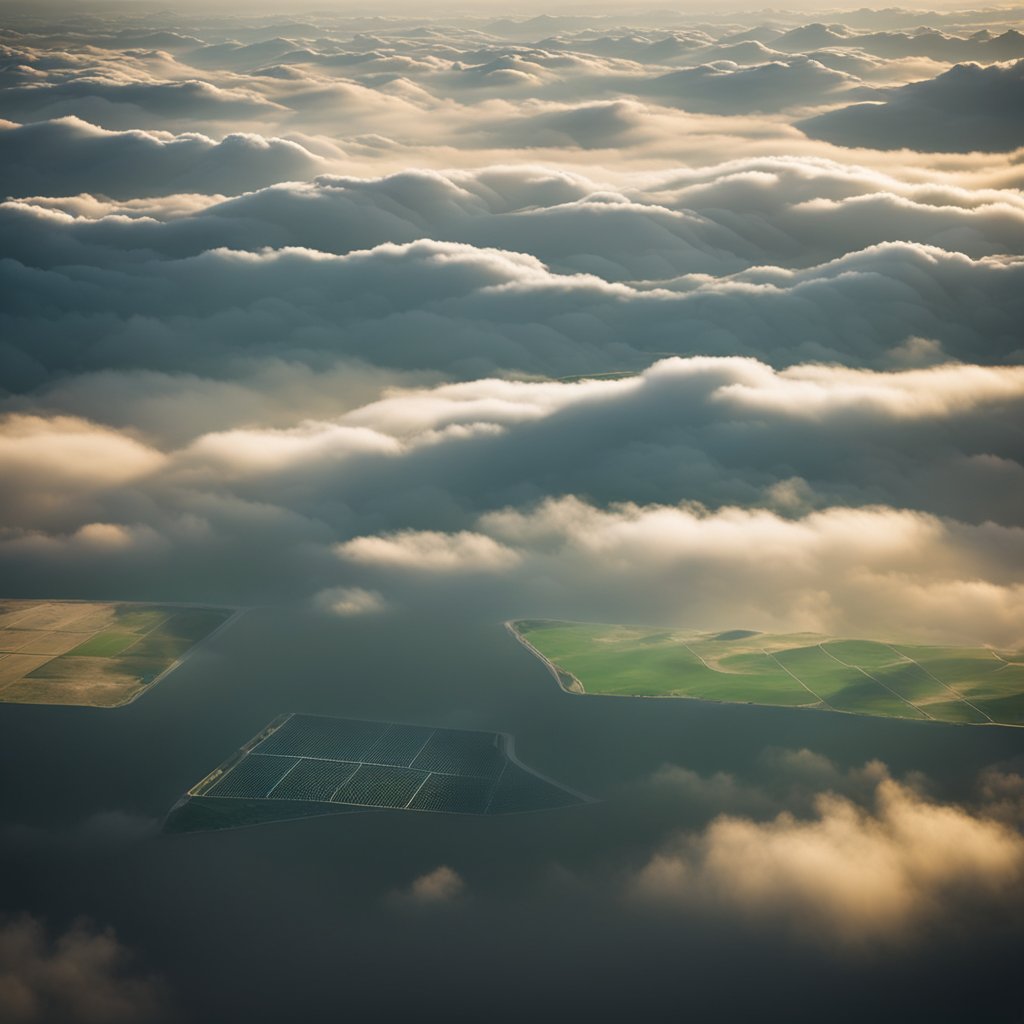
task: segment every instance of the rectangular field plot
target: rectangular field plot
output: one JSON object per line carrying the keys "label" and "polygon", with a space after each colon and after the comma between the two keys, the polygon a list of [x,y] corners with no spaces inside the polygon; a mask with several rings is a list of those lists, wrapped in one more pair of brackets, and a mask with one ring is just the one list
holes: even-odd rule
{"label": "rectangular field plot", "polygon": [[260,753],[277,754],[360,762],[387,730],[386,724],[313,716],[293,715],[277,730],[256,748]]}
{"label": "rectangular field plot", "polygon": [[392,808],[404,808],[427,779],[427,773],[399,767],[363,764],[346,784],[335,793],[333,802]]}
{"label": "rectangular field plot", "polygon": [[709,633],[652,627],[525,620],[507,624],[515,636],[545,662],[561,686],[569,692],[629,696],[687,697],[728,702],[807,707],[858,714],[966,724],[1024,724],[1024,651],[996,651],[982,647],[939,647],[808,634],[766,634],[740,629]]}
{"label": "rectangular field plot", "polygon": [[299,759],[291,770],[282,778],[273,791],[273,796],[278,799],[290,799],[331,802],[335,794],[359,770],[360,764],[341,761]]}
{"label": "rectangular field plot", "polygon": [[409,805],[410,809],[479,814],[486,812],[495,783],[493,779],[431,773],[417,792]]}
{"label": "rectangular field plot", "polygon": [[225,624],[235,612],[231,609],[63,601],[6,601],[0,602],[0,702],[116,707],[133,701],[152,682],[169,671],[194,645]]}
{"label": "rectangular field plot", "polygon": [[412,767],[423,770],[460,775],[468,775],[493,778],[499,774],[506,760],[498,747],[496,735],[450,730],[437,730],[421,752],[412,763]]}
{"label": "rectangular field plot", "polygon": [[[271,724],[221,767],[192,788],[167,819],[168,831],[191,831],[232,826],[223,822],[246,824],[355,809],[406,810],[441,813],[482,814],[537,810],[580,803],[587,799],[539,777],[511,758],[509,740],[500,734],[292,714]],[[282,813],[276,817],[273,806],[280,805]],[[309,813],[299,814],[294,808],[305,808]]]}
{"label": "rectangular field plot", "polygon": [[425,727],[392,725],[386,731],[373,745],[365,755],[366,762],[403,766],[410,766],[434,734],[435,730]]}
{"label": "rectangular field plot", "polygon": [[270,792],[298,762],[298,758],[268,757],[254,753],[241,760],[203,795],[242,798],[266,798]]}

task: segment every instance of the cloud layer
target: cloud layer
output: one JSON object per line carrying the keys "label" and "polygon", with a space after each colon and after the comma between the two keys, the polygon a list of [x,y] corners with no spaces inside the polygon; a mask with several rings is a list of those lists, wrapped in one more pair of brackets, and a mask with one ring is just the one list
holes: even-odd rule
{"label": "cloud layer", "polygon": [[762,820],[729,814],[716,818],[701,832],[682,834],[656,853],[630,881],[630,894],[642,903],[686,913],[730,914],[761,926],[780,926],[813,942],[824,942],[858,953],[903,947],[924,938],[927,929],[945,925],[968,900],[992,908],[1005,900],[1018,901],[1024,876],[1024,845],[1019,830],[982,812],[930,800],[912,787],[889,778],[882,765],[867,766],[875,783],[866,801],[832,791],[819,792],[808,815],[797,815],[787,810]]}
{"label": "cloud layer", "polygon": [[71,1024],[133,1024],[166,1019],[163,990],[158,982],[131,972],[129,953],[109,930],[97,931],[82,921],[55,937],[49,936],[43,924],[35,918],[25,916],[0,922],[0,1010],[9,1024],[55,1024],[59,1021]]}

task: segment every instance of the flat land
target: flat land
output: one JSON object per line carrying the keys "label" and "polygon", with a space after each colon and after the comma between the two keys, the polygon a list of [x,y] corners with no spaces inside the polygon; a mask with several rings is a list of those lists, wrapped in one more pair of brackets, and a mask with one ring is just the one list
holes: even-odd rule
{"label": "flat land", "polygon": [[90,602],[0,600],[0,702],[111,707],[127,704],[178,662],[192,647],[226,622],[233,613],[231,609]]}
{"label": "flat land", "polygon": [[198,831],[357,810],[404,810],[481,815],[531,811],[580,803],[582,798],[526,769],[513,758],[507,738],[500,734],[308,715],[291,714],[273,722],[222,765],[192,788],[168,816],[167,831]]}
{"label": "flat land", "polygon": [[1024,725],[1024,652],[977,647],[948,647],[823,636],[811,633],[769,634],[737,629],[713,633],[640,626],[573,623],[545,620],[522,620],[507,624],[517,637],[547,664],[563,688],[576,693],[691,698],[726,702],[812,708],[867,715],[974,724]]}

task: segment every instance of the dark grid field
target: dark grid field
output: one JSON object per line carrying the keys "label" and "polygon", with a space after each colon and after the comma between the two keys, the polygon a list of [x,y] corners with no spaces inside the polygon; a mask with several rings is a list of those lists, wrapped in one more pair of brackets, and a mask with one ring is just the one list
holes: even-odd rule
{"label": "dark grid field", "polygon": [[253,823],[252,801],[265,801],[268,809],[257,817],[274,821],[273,806],[281,804],[283,818],[298,816],[297,808],[305,808],[311,814],[348,809],[398,809],[467,814],[512,813],[580,803],[580,798],[514,763],[506,754],[504,738],[500,734],[340,719],[306,715],[293,715],[269,726],[234,757],[189,791],[189,802],[199,800],[205,809],[202,815],[189,815],[179,806],[167,822],[171,830],[194,831],[185,821],[201,822],[211,817],[217,801],[246,804],[245,823]]}

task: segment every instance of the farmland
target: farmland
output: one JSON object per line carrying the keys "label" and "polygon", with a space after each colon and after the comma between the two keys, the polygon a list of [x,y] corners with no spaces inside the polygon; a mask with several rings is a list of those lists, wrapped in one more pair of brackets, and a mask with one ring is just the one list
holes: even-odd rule
{"label": "farmland", "polygon": [[515,760],[510,739],[502,734],[317,716],[291,714],[275,720],[230,758],[193,787],[170,813],[164,828],[171,832],[202,831],[359,810],[406,810],[441,813],[488,814],[530,811],[581,803],[582,798],[530,771]]}
{"label": "farmland", "polygon": [[228,609],[197,607],[63,601],[28,601],[0,600],[0,702],[34,704],[116,707],[134,700],[179,661],[196,644],[228,621],[233,613]]}
{"label": "farmland", "polygon": [[1024,725],[1024,651],[998,651],[985,647],[953,647],[834,637],[810,633],[773,634],[737,629],[721,632],[704,632],[643,626],[573,623],[545,620],[523,620],[507,624],[513,633],[548,666],[561,686],[569,692],[624,696],[673,697],[815,709],[865,715],[971,724]]}

